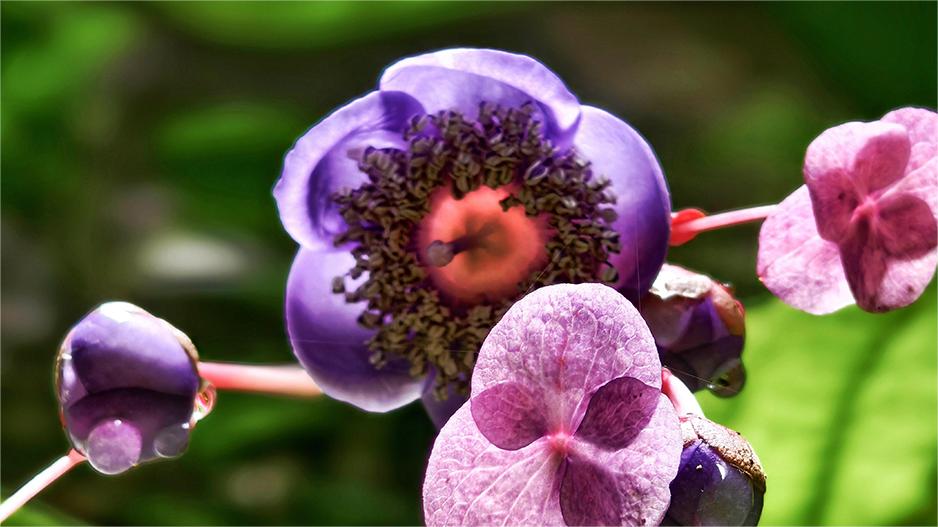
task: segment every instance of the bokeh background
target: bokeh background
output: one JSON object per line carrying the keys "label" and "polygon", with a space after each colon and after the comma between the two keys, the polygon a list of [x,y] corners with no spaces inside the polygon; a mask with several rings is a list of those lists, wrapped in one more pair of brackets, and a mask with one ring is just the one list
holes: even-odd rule
{"label": "bokeh background", "polygon": [[[281,316],[283,288],[295,246],[281,228],[270,192],[285,152],[302,132],[332,109],[371,89],[383,67],[403,56],[458,45],[495,47],[530,54],[552,67],[583,100],[625,117],[652,142],[669,178],[675,208],[697,206],[713,211],[779,201],[799,184],[804,147],[823,129],[847,120],[870,120],[905,104],[936,107],[936,3],[637,4],[592,3],[1,3],[2,19],[2,436],[2,489],[5,496],[66,449],[52,390],[52,357],[70,324],[104,299],[136,302],[188,332],[208,360],[290,362]],[[763,524],[936,524],[936,351],[935,286],[912,308],[879,317],[850,308],[827,318],[804,315],[772,299],[754,277],[757,226],[707,234],[672,253],[671,259],[733,283],[748,306],[747,387],[735,400],[699,396],[711,418],[739,430],[751,440],[769,473]],[[420,524],[420,483],[434,430],[417,404],[386,415],[367,414],[328,399],[304,401],[222,393],[213,414],[198,425],[189,452],[177,461],[146,465],[120,477],[104,477],[80,466],[13,519],[10,524]]]}

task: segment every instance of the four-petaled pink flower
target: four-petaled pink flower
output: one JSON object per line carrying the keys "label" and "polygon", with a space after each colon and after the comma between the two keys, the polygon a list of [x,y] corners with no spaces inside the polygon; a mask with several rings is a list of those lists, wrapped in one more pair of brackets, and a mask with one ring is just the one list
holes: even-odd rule
{"label": "four-petaled pink flower", "polygon": [[763,225],[759,242],[758,275],[771,291],[793,307],[815,314],[829,313],[853,303],[868,311],[880,312],[906,306],[918,298],[934,274],[938,256],[938,115],[926,109],[904,108],[889,113],[875,123],[851,122],[824,131],[808,148],[804,164],[805,185],[784,200]]}
{"label": "four-petaled pink flower", "polygon": [[539,289],[513,305],[484,341],[471,382],[471,397],[441,430],[431,453],[423,490],[425,518],[427,525],[650,525],[660,523],[670,501],[669,484],[676,474],[682,445],[678,420],[672,404],[661,392],[661,367],[653,338],[635,308],[615,290],[599,284],[559,285]]}

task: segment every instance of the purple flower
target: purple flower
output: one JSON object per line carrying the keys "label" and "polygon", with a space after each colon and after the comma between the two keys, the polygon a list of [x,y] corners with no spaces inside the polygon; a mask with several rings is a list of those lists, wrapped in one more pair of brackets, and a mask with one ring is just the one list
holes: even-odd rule
{"label": "purple flower", "polygon": [[425,520],[428,525],[657,525],[669,504],[669,484],[677,470],[681,446],[678,418],[670,401],[660,392],[662,372],[653,340],[637,311],[623,296],[601,284],[561,285],[540,288],[515,304],[489,334],[481,350],[471,383],[471,397],[442,428],[430,456],[423,491]]}
{"label": "purple flower", "polygon": [[815,314],[829,313],[856,302],[863,310],[879,312],[906,306],[918,298],[934,274],[938,255],[938,114],[926,109],[904,108],[886,114],[880,121],[847,123],[824,131],[808,148],[804,164],[805,185],[784,200],[764,224],[760,236],[758,274],[767,287],[782,300],[796,308]]}
{"label": "purple flower", "polygon": [[744,341],[745,323],[743,306],[725,286],[707,276],[695,273],[675,265],[665,264],[648,293],[640,302],[640,311],[654,337],[663,365],[671,370],[693,391],[707,388],[716,395],[726,397],[738,394],[745,382],[745,372],[741,359]]}
{"label": "purple flower", "polygon": [[121,302],[112,302],[101,305],[76,324],[65,338],[58,355],[56,367],[57,392],[62,420],[73,448],[85,455],[96,470],[106,474],[120,473],[142,462],[181,455],[187,446],[201,381],[196,368],[197,355],[191,341],[176,328],[136,306]]}
{"label": "purple flower", "polygon": [[274,193],[285,229],[301,246],[288,280],[286,304],[287,327],[296,356],[327,394],[371,411],[387,411],[420,397],[432,384],[440,395],[455,386],[464,390],[484,335],[519,296],[539,286],[565,282],[607,282],[634,300],[647,289],[665,256],[670,224],[669,198],[662,172],[648,144],[627,124],[603,110],[580,104],[554,73],[530,57],[492,50],[451,49],[404,59],[390,66],[380,78],[378,89],[333,112],[301,137],[287,155]]}

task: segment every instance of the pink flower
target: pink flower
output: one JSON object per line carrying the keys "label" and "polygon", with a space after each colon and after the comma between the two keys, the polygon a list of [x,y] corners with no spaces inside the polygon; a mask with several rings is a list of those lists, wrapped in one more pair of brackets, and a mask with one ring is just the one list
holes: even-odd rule
{"label": "pink flower", "polygon": [[622,295],[601,284],[561,285],[543,287],[515,303],[485,339],[473,373],[470,398],[443,427],[431,453],[423,489],[425,520],[428,525],[656,525],[661,521],[670,501],[669,484],[676,474],[682,446],[678,418],[670,401],[661,392],[661,368],[653,338],[635,308]]}
{"label": "pink flower", "polygon": [[803,169],[806,183],[782,202],[762,226],[757,268],[760,278],[771,291],[788,304],[812,314],[830,313],[855,302],[864,310],[878,312],[904,307],[918,298],[934,274],[938,256],[938,114],[926,109],[904,108],[886,114],[881,120],[867,123],[851,122],[826,130],[808,146]]}

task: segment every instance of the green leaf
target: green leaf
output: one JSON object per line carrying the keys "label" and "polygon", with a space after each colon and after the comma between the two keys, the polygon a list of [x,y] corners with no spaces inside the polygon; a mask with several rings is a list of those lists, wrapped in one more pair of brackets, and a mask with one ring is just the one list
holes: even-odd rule
{"label": "green leaf", "polygon": [[936,354],[935,289],[933,285],[914,306],[884,315],[873,315],[852,307],[827,317],[815,317],[795,310],[775,300],[748,309],[746,363],[749,382],[740,397],[727,401],[703,393],[700,398],[708,417],[746,435],[763,462],[768,478],[762,524],[884,524],[936,522],[932,503],[936,494],[936,446],[938,439],[938,395],[934,384],[938,369]]}

